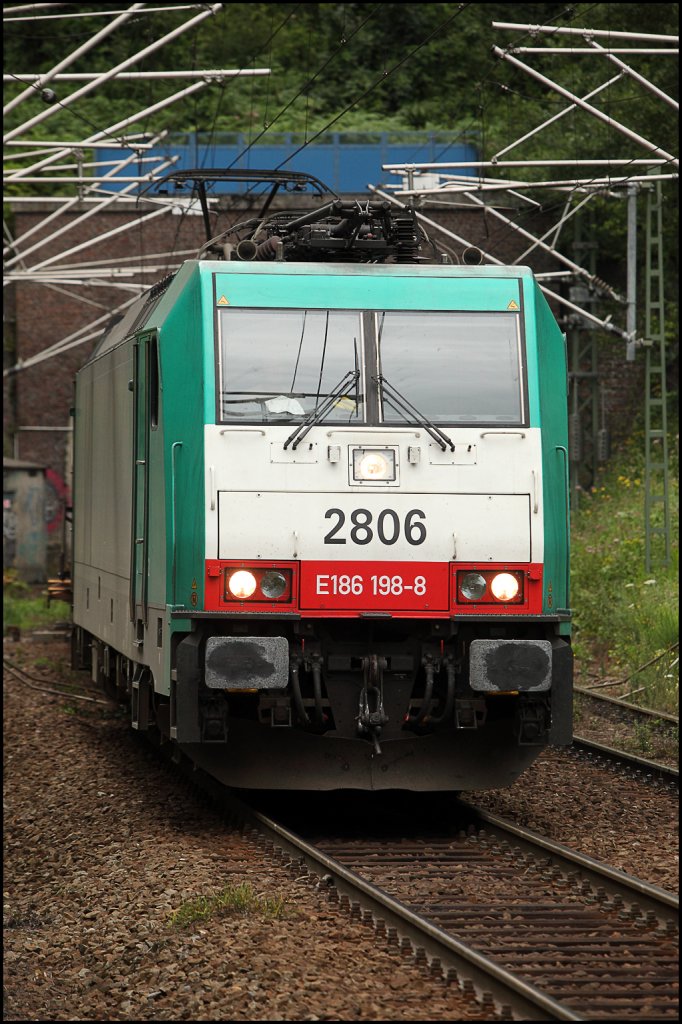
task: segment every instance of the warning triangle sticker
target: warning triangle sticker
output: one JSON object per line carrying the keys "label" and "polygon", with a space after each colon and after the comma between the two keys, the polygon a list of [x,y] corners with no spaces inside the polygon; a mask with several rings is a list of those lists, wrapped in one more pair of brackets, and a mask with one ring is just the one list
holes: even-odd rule
{"label": "warning triangle sticker", "polygon": [[513,310],[518,311],[520,307],[519,306],[515,300],[511,300],[508,305],[507,308],[509,310]]}
{"label": "warning triangle sticker", "polygon": [[217,304],[220,305],[224,306],[229,305],[229,301],[227,299],[223,294],[218,300]]}

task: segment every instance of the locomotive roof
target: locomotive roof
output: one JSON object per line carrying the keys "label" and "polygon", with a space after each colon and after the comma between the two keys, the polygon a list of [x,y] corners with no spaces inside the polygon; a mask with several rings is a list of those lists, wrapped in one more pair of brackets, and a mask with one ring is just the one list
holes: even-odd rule
{"label": "locomotive roof", "polygon": [[385,263],[376,264],[355,262],[350,263],[280,261],[266,262],[244,261],[203,260],[199,261],[189,261],[184,265],[193,264],[208,273],[270,273],[290,275],[309,274],[315,275],[396,276],[428,276],[481,279],[534,277],[531,267],[514,265],[471,265],[404,263],[389,264]]}

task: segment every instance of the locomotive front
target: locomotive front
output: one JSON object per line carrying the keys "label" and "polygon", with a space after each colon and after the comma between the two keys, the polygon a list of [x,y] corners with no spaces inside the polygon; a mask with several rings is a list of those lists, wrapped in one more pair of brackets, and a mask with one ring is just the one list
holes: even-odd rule
{"label": "locomotive front", "polygon": [[204,439],[205,534],[202,579],[179,573],[172,697],[175,735],[196,761],[231,785],[268,788],[464,790],[508,785],[547,745],[571,740],[571,664],[568,602],[565,359],[563,339],[528,269],[511,268],[234,261],[200,264],[207,326]]}

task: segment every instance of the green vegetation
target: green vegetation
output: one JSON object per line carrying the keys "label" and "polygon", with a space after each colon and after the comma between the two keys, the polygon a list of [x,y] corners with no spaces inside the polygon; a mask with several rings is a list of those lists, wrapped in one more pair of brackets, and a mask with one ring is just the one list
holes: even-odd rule
{"label": "green vegetation", "polygon": [[170,915],[170,925],[181,928],[209,918],[215,914],[230,912],[244,915],[259,914],[269,919],[283,918],[286,900],[282,897],[268,897],[257,895],[248,883],[241,883],[237,885],[228,885],[216,895],[208,897],[202,896],[187,901]]}
{"label": "green vegetation", "polygon": [[583,686],[608,681],[615,683],[599,691],[612,696],[626,696],[629,701],[670,713],[677,714],[679,677],[679,621],[678,604],[679,522],[677,516],[679,485],[675,445],[671,445],[670,503],[673,512],[671,565],[656,564],[652,572],[645,572],[644,490],[643,440],[636,432],[588,494],[583,492],[572,519],[572,603],[575,619],[575,650],[577,662],[577,679]]}
{"label": "green vegetation", "polygon": [[[154,127],[178,131],[314,131],[340,117],[335,130],[364,131],[380,123],[383,129],[446,129],[469,126],[491,145],[546,119],[549,105],[561,110],[566,101],[517,69],[491,55],[491,46],[538,45],[521,34],[491,28],[494,21],[627,31],[642,31],[642,7],[638,4],[514,4],[495,4],[231,3],[132,66],[134,70],[270,68],[273,74],[209,87],[154,115]],[[56,61],[102,29],[102,18],[86,16],[101,9],[96,4],[79,4],[80,19],[6,21],[4,35],[5,67],[12,74],[50,69]],[[121,78],[86,94],[74,106],[65,106],[44,123],[55,138],[82,138],[168,95],[168,83]],[[163,11],[138,14],[87,53],[77,70],[107,72],[198,14],[166,5]],[[612,116],[618,117],[627,103],[629,124],[646,135],[651,128],[645,92],[635,105],[627,76],[608,94]],[[642,55],[635,68],[671,94],[676,90],[676,67],[674,59]],[[600,62],[578,57],[570,67],[571,88],[581,96],[606,78]],[[647,30],[676,35],[679,15],[676,4],[647,4]],[[562,148],[591,149],[592,140],[561,122],[555,138]],[[45,104],[37,93],[10,113],[7,129],[45,110]],[[550,55],[530,61],[540,72],[556,73],[557,59]],[[56,104],[75,89],[71,83],[55,82]],[[660,120],[669,117],[671,133],[675,133],[676,115],[658,106]],[[23,90],[23,84],[7,82],[7,99]],[[610,130],[593,121],[590,133]],[[43,135],[42,125],[36,125],[36,138]]]}
{"label": "green vegetation", "polygon": [[71,620],[71,609],[69,604],[59,601],[51,601],[48,605],[47,596],[38,588],[32,587],[18,579],[15,574],[6,571],[4,577],[3,602],[3,636],[12,628],[18,628],[23,631],[51,626],[59,622],[67,622]]}
{"label": "green vegetation", "polygon": [[647,721],[636,721],[633,726],[634,738],[634,743],[641,756],[646,757],[652,757],[654,750],[653,740],[654,736],[655,724]]}

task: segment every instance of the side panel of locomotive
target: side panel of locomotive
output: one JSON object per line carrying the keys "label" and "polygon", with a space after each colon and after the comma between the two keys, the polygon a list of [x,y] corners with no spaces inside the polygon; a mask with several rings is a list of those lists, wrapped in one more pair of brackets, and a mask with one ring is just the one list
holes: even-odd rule
{"label": "side panel of locomotive", "polygon": [[[176,575],[185,553],[191,549],[192,565],[201,558],[204,546],[204,516],[196,513],[177,522],[177,506],[188,503],[182,489],[198,492],[203,485],[204,336],[213,332],[204,330],[198,276],[189,263],[180,270],[170,285],[142,297],[121,321],[112,326],[77,376],[74,427],[74,535],[73,576],[74,663],[91,669],[93,677],[133,703],[133,724],[145,729],[150,722],[151,693],[169,696],[172,676],[171,658],[173,630],[179,627],[170,620]],[[170,709],[163,705],[160,724],[166,727]]]}

